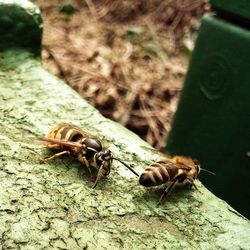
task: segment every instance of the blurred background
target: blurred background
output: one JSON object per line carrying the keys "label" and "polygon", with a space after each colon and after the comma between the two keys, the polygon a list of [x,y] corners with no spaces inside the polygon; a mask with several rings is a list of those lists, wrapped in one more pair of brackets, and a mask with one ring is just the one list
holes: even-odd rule
{"label": "blurred background", "polygon": [[52,73],[64,80],[101,112],[104,116],[117,121],[136,133],[158,150],[165,146],[173,115],[176,109],[178,99],[194,43],[199,24],[199,20],[203,13],[210,11],[208,1],[204,0],[68,0],[64,1],[58,0],[48,1],[37,0],[32,1],[40,7],[44,22],[44,31],[42,56],[44,66]]}

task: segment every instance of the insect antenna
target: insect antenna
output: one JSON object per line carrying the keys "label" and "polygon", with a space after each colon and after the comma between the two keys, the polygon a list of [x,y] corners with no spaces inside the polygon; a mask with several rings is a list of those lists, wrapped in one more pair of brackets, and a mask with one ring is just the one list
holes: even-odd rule
{"label": "insect antenna", "polygon": [[134,170],[127,164],[118,158],[112,157],[113,159],[118,161],[124,165],[126,167],[137,176],[138,176],[140,175],[136,172],[134,171],[136,170]]}
{"label": "insect antenna", "polygon": [[104,167],[103,163],[99,169],[95,182],[92,187],[93,188],[95,188],[98,182],[101,178],[102,176],[103,165]]}
{"label": "insect antenna", "polygon": [[213,175],[217,175],[215,173],[206,169],[201,168],[199,169],[205,172],[209,173]]}

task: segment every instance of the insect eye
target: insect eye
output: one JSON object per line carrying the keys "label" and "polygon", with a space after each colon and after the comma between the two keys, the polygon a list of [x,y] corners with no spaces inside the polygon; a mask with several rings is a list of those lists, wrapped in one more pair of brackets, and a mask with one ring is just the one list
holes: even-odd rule
{"label": "insect eye", "polygon": [[103,163],[103,159],[101,158],[97,159],[96,162],[97,166],[99,166],[100,167]]}
{"label": "insect eye", "polygon": [[199,173],[200,171],[200,163],[197,159],[193,159],[193,161],[195,165],[196,172]]}
{"label": "insect eye", "polygon": [[194,164],[196,165],[200,165],[200,163],[197,159],[193,159]]}
{"label": "insect eye", "polygon": [[96,153],[94,157],[95,157],[95,160],[98,166],[100,166],[102,164],[103,160],[102,155],[103,157],[103,152],[102,151],[97,153]]}

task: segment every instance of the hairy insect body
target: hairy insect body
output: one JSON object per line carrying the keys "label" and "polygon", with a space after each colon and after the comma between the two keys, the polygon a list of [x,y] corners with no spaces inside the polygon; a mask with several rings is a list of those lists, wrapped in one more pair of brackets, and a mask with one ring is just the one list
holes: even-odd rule
{"label": "hairy insect body", "polygon": [[64,125],[52,129],[49,133],[48,138],[54,139],[58,139],[63,141],[74,142],[82,146],[80,148],[77,146],[75,147],[71,145],[70,146],[58,145],[60,148],[69,150],[72,156],[76,157],[85,165],[89,165],[90,163],[95,164],[100,167],[102,164],[104,168],[102,172],[105,175],[109,175],[110,169],[112,162],[112,155],[110,150],[103,150],[103,147],[101,141],[80,129],[74,126],[70,125]]}
{"label": "hairy insect body", "polygon": [[97,169],[98,173],[93,187],[95,187],[102,176],[107,176],[110,172],[113,159],[117,160],[129,169],[135,174],[138,175],[132,168],[119,159],[114,157],[109,149],[105,149],[99,139],[93,136],[79,128],[73,125],[68,124],[64,124],[51,129],[46,138],[45,136],[37,139],[47,143],[46,147],[50,149],[57,149],[59,152],[49,157],[42,160],[43,162],[47,162],[55,158],[59,157],[63,155],[70,155],[78,159],[88,170],[91,176],[93,176],[92,173],[93,167]]}
{"label": "hairy insect body", "polygon": [[95,167],[99,170],[101,175],[107,176],[110,172],[111,165],[113,160],[111,151],[108,149],[104,149],[100,140],[77,127],[69,124],[65,124],[51,129],[47,136],[39,139],[48,143],[47,147],[51,149],[56,149],[60,151],[60,152],[50,157],[43,160],[45,162],[64,155],[70,155],[78,159],[88,170],[92,177],[92,168]]}
{"label": "hairy insect body", "polygon": [[[76,127],[71,125],[64,125],[52,129],[49,133],[47,137],[51,139],[56,139],[67,142],[75,142],[77,146],[71,145],[54,144],[55,149],[58,146],[59,149],[66,149],[70,151],[71,155],[77,158],[85,165],[89,163],[94,163],[98,165],[100,162],[99,166],[105,159],[109,162],[105,164],[106,168],[105,176],[110,172],[110,166],[112,162],[111,156],[111,151],[107,150],[104,153],[102,144],[99,139],[96,138]],[[108,156],[106,158],[100,157],[100,155]],[[80,147],[77,145],[81,145]]]}
{"label": "hairy insect body", "polygon": [[150,165],[150,166],[145,169],[145,170],[141,175],[139,181],[140,184],[147,187],[155,186],[160,185],[166,183],[172,179],[177,175],[178,171],[178,170],[174,164],[170,161],[166,161],[160,161]]}
{"label": "hairy insect body", "polygon": [[192,186],[196,187],[194,182],[198,175],[200,171],[200,165],[198,161],[189,157],[181,156],[175,156],[175,157],[154,163],[147,167],[144,172],[140,175],[139,180],[140,184],[146,187],[157,186],[162,184],[169,183],[166,188],[161,197],[158,204],[162,203],[168,194],[174,187],[177,184],[188,182]]}

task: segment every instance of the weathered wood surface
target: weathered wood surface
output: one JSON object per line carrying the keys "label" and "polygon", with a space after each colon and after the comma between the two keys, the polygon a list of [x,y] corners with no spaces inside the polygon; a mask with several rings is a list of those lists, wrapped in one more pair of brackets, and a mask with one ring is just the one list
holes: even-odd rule
{"label": "weathered wood surface", "polygon": [[138,180],[118,163],[115,163],[109,178],[102,179],[96,189],[91,188],[92,183],[87,173],[76,160],[67,157],[55,160],[47,164],[40,164],[37,159],[50,153],[46,151],[40,151],[40,155],[26,149],[24,145],[34,145],[31,137],[45,135],[52,126],[62,123],[69,122],[79,126],[103,139],[117,156],[136,166],[136,170],[140,172],[145,165],[158,159],[162,156],[151,150],[150,146],[135,135],[118,124],[106,119],[68,86],[48,73],[41,65],[39,60],[24,50],[13,49],[0,53],[0,215],[0,248],[5,249],[188,249],[250,249],[250,223],[227,204],[213,195],[199,181],[197,184],[201,192],[185,190],[175,190],[170,196],[165,204],[157,209],[156,204],[162,190],[146,190],[138,184]]}

